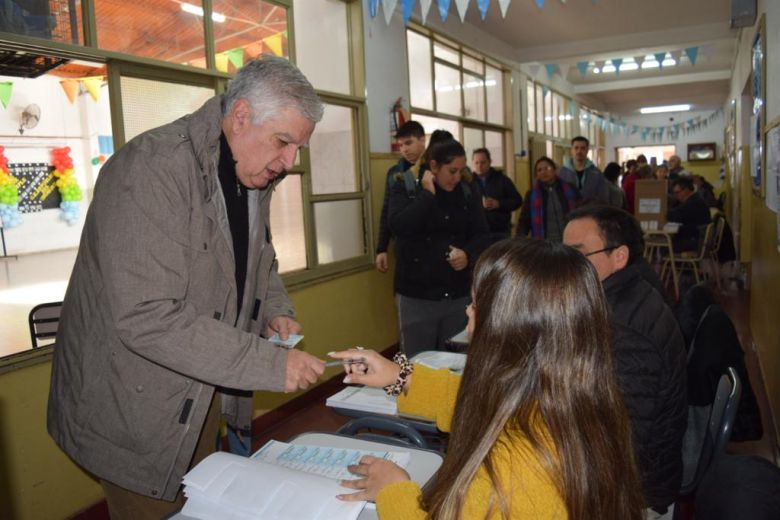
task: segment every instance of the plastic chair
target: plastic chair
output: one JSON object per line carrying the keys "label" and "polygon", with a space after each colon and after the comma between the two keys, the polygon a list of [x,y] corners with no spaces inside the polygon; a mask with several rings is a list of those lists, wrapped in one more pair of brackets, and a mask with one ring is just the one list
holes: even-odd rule
{"label": "plastic chair", "polygon": [[63,302],[52,302],[37,305],[31,309],[28,319],[32,346],[33,349],[41,347],[40,340],[52,338],[56,337]]}
{"label": "plastic chair", "polygon": [[680,496],[688,496],[694,493],[713,460],[723,454],[726,446],[730,439],[737,412],[742,390],[742,385],[736,370],[732,367],[728,367],[726,373],[721,376],[711,409],[708,423],[704,433],[704,437],[693,477],[687,482],[683,482],[680,492]]}
{"label": "plastic chair", "polygon": [[[369,416],[352,420],[341,427],[336,433],[357,437],[366,440],[401,446],[414,446],[424,449],[429,449],[429,445],[421,433],[407,423],[396,421],[389,418],[374,416]],[[381,434],[372,432],[360,432],[365,429],[370,430],[380,430],[394,434],[396,437]]]}

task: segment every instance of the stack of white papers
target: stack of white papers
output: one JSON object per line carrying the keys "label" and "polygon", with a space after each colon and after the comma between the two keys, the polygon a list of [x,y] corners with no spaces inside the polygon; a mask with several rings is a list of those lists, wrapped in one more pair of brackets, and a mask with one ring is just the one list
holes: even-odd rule
{"label": "stack of white papers", "polygon": [[379,389],[359,386],[352,386],[344,389],[330,397],[326,401],[326,406],[375,413],[380,414],[393,415],[397,414],[397,401],[395,397],[387,395],[383,389]]}
{"label": "stack of white papers", "polygon": [[441,351],[424,351],[413,357],[411,361],[414,363],[418,363],[433,369],[447,368],[454,372],[462,372],[465,366],[467,355],[462,353],[458,353]]}
{"label": "stack of white papers", "polygon": [[265,519],[270,520],[355,520],[367,503],[339,501],[335,495],[354,492],[339,485],[339,480],[360,478],[349,473],[346,466],[357,462],[363,455],[368,454],[394,461],[403,467],[407,466],[411,455],[407,452],[376,452],[289,444],[271,441],[249,459],[221,451],[210,455],[184,476],[186,502],[181,512],[189,518],[231,520]]}

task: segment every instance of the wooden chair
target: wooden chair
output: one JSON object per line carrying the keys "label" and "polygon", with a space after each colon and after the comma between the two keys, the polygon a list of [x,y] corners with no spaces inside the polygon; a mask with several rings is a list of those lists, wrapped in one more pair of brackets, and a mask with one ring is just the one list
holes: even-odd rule
{"label": "wooden chair", "polygon": [[30,331],[32,347],[33,349],[41,347],[40,340],[55,338],[57,333],[60,315],[62,307],[62,302],[52,302],[37,305],[30,311],[28,320]]}
{"label": "wooden chair", "polygon": [[678,274],[682,274],[686,270],[693,271],[696,283],[701,282],[701,274],[702,260],[708,257],[710,247],[712,247],[711,240],[714,223],[709,223],[700,234],[699,247],[698,252],[684,252],[672,255],[664,260],[664,266],[662,273],[665,269],[667,264],[678,264]]}
{"label": "wooden chair", "polygon": [[644,255],[648,262],[652,265],[656,259],[660,260],[662,265],[660,279],[666,284],[670,275],[671,277],[674,290],[675,300],[679,300],[679,275],[676,263],[672,238],[671,233],[661,230],[647,230],[645,233],[645,244]]}

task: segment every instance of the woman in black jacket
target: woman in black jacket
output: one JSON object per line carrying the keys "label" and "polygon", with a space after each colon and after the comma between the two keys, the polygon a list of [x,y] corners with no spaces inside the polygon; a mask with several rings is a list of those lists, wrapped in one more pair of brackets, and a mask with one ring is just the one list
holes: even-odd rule
{"label": "woman in black jacket", "polygon": [[479,194],[462,176],[468,175],[465,151],[461,144],[452,138],[431,145],[425,153],[427,163],[420,168],[421,173],[415,180],[410,172],[397,176],[390,198],[389,223],[393,234],[397,237],[395,283],[401,333],[401,347],[409,357],[424,350],[445,350],[445,341],[462,330],[466,323],[465,308],[469,302],[469,289],[471,269],[477,258],[488,244],[488,230]]}

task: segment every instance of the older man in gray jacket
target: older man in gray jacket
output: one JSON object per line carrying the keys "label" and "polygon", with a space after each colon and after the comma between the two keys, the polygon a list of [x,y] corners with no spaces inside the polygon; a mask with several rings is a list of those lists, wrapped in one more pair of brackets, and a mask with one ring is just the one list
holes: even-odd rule
{"label": "older man in gray jacket", "polygon": [[220,410],[232,425],[247,430],[251,417],[251,390],[295,391],[315,382],[324,370],[324,362],[301,351],[281,349],[265,339],[277,331],[283,339],[300,329],[279,275],[269,227],[271,193],[294,162],[298,148],[306,145],[324,109],[307,79],[285,59],[265,57],[246,64],[223,95],[210,100],[195,113],[142,134],[121,148],[101,169],[65,300],[54,356],[48,414],[48,431],[67,454],[102,481],[112,518],[160,518],[181,506],[180,480],[187,470],[215,449]]}

